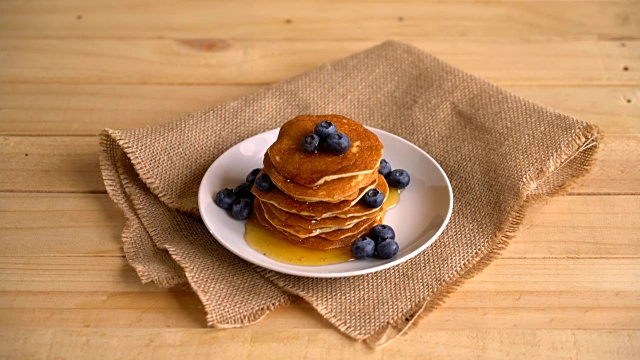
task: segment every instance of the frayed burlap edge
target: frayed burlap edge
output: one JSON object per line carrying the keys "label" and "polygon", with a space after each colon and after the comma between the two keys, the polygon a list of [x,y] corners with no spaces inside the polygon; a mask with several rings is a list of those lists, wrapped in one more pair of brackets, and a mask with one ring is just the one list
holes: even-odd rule
{"label": "frayed burlap edge", "polygon": [[[150,236],[147,230],[141,225],[141,221],[134,210],[130,200],[124,194],[124,185],[121,178],[118,174],[117,165],[114,158],[107,152],[107,143],[111,140],[116,140],[110,137],[106,131],[99,133],[100,152],[99,163],[105,186],[108,194],[118,209],[123,213],[125,220],[125,224],[121,233],[121,237],[123,241],[123,250],[128,263],[133,267],[143,283],[153,282],[158,286],[162,288],[170,288],[177,285],[186,283],[187,279],[183,276],[179,276],[175,272],[167,273],[162,277],[155,277],[146,269],[145,265],[138,262],[135,255],[136,251],[132,246],[136,240],[131,237],[134,228],[142,228],[147,236]],[[121,194],[115,189],[123,189]],[[167,252],[166,256],[170,259],[170,255]]]}
{"label": "frayed burlap edge", "polygon": [[[203,302],[206,312],[206,317],[207,325],[212,328],[221,329],[241,328],[258,322],[268,315],[273,310],[279,307],[287,306],[298,297],[294,296],[296,295],[288,294],[288,300],[282,300],[284,301],[270,303],[264,306],[260,309],[261,311],[252,316],[240,316],[241,323],[229,324],[224,324],[216,322],[212,315],[208,305]],[[183,269],[187,278],[191,278],[192,270],[184,260],[169,246],[164,246],[171,256]],[[192,287],[190,288],[195,292],[199,299],[204,299],[205,297],[199,289]]]}
{"label": "frayed burlap edge", "polygon": [[[199,217],[200,215],[198,209],[185,208],[173,200],[173,198],[166,193],[158,182],[144,166],[144,162],[137,153],[134,148],[121,131],[105,128],[99,135],[102,147],[103,139],[111,138],[124,150],[131,162],[136,172],[140,178],[146,185],[152,193],[156,195],[161,201],[171,208],[178,210],[184,213],[190,214]],[[101,168],[104,168],[101,161]],[[105,177],[105,184],[107,181]]]}

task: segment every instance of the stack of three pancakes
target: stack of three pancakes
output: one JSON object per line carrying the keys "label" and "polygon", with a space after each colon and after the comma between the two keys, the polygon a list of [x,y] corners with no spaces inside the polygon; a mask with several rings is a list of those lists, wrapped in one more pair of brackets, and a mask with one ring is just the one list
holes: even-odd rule
{"label": "stack of three pancakes", "polygon": [[[383,146],[378,137],[359,123],[340,115],[301,115],[281,126],[277,141],[266,151],[262,173],[268,174],[275,186],[271,191],[260,191],[254,186],[251,191],[257,196],[254,202],[254,211],[259,222],[277,235],[297,245],[323,250],[348,246],[356,239],[367,232],[374,226],[382,222],[383,207],[373,208],[366,205],[361,199],[368,190],[376,188],[387,198],[389,189],[384,177],[378,174],[379,163],[382,157]],[[318,153],[306,153],[301,149],[302,138],[313,132],[317,123],[325,120],[331,121],[339,131],[347,135],[352,143],[349,149],[344,155],[335,155],[321,149]]]}

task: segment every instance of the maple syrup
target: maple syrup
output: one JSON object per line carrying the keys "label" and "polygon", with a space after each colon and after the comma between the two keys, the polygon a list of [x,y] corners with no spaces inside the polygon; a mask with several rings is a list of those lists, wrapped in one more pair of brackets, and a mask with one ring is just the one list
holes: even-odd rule
{"label": "maple syrup", "polygon": [[[254,215],[246,222],[244,238],[247,244],[253,249],[274,260],[284,263],[296,265],[313,266],[327,265],[345,262],[353,259],[350,247],[346,247],[327,250],[319,250],[295,245],[287,240],[277,236],[260,224]],[[394,206],[400,201],[399,189],[391,188],[383,206],[383,214]]]}

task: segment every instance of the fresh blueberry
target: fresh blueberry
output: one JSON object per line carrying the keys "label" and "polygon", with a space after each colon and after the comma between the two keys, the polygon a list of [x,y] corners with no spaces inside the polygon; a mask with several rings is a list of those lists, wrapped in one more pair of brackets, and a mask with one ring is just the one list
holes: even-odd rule
{"label": "fresh blueberry", "polygon": [[245,198],[243,198],[236,201],[232,204],[231,210],[231,214],[234,219],[239,220],[245,220],[249,218],[253,212],[253,205],[251,201]]}
{"label": "fresh blueberry", "polygon": [[374,241],[364,235],[353,242],[351,248],[352,255],[358,259],[362,259],[374,256],[375,249],[375,245]]}
{"label": "fresh blueberry", "polygon": [[377,208],[381,206],[383,204],[384,200],[384,195],[377,189],[372,189],[367,191],[363,197],[363,200],[366,205],[373,208]]}
{"label": "fresh blueberry", "polygon": [[338,132],[331,134],[326,138],[326,145],[328,150],[335,155],[341,155],[345,153],[349,150],[351,144],[349,138],[345,134]]}
{"label": "fresh blueberry", "polygon": [[410,181],[410,176],[408,172],[402,169],[397,169],[390,172],[386,177],[388,184],[392,187],[400,189],[404,189],[409,185]]}
{"label": "fresh blueberry", "polygon": [[250,184],[252,184],[254,183],[257,176],[262,169],[260,168],[255,168],[257,169],[253,169],[246,177],[246,182]]}
{"label": "fresh blueberry", "polygon": [[223,209],[228,210],[236,199],[236,195],[232,189],[226,188],[221,190],[217,193],[214,201],[216,205],[217,205]]}
{"label": "fresh blueberry", "polygon": [[308,134],[303,138],[302,143],[302,148],[305,153],[314,153],[318,151],[319,144],[320,142],[320,138],[315,134]]}
{"label": "fresh blueberry", "polygon": [[381,159],[380,162],[379,171],[378,171],[381,175],[386,177],[392,170],[392,168],[389,162],[385,159]]}
{"label": "fresh blueberry", "polygon": [[377,256],[382,259],[388,259],[392,258],[397,255],[399,248],[398,244],[395,240],[390,239],[377,243],[376,250]]}
{"label": "fresh blueberry", "polygon": [[236,199],[247,199],[252,202],[255,197],[255,196],[251,191],[251,189],[252,185],[247,182],[243,182],[234,189],[234,192],[236,196]]}
{"label": "fresh blueberry", "polygon": [[274,185],[268,174],[264,173],[262,174],[256,178],[255,183],[256,188],[261,191],[266,192],[271,190],[274,186]]}
{"label": "fresh blueberry", "polygon": [[314,131],[315,135],[317,135],[320,139],[325,140],[329,135],[337,132],[337,129],[335,125],[331,122],[327,120],[325,120],[316,124]]}
{"label": "fresh blueberry", "polygon": [[391,226],[383,224],[374,226],[369,233],[369,237],[377,244],[378,244],[386,240],[395,240],[395,232]]}

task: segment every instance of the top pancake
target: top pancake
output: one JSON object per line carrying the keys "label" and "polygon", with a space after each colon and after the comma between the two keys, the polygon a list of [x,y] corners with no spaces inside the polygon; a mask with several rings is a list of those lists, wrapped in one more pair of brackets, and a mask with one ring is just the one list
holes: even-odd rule
{"label": "top pancake", "polygon": [[[375,134],[355,121],[340,115],[301,115],[287,122],[281,127],[276,142],[269,147],[268,154],[273,165],[284,178],[302,185],[310,187],[318,186],[324,182],[340,178],[362,174],[369,174],[377,168],[382,157],[383,145]],[[349,150],[343,155],[335,155],[327,151],[320,151],[316,153],[305,153],[302,149],[301,144],[304,137],[309,134],[313,133],[317,123],[325,120],[331,121],[336,127],[338,131],[348,136],[351,143]]]}

